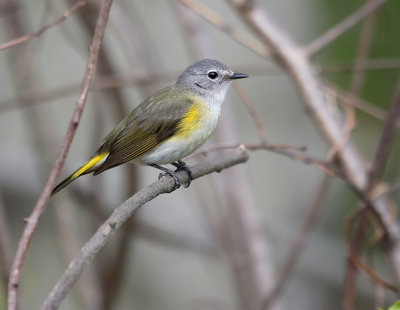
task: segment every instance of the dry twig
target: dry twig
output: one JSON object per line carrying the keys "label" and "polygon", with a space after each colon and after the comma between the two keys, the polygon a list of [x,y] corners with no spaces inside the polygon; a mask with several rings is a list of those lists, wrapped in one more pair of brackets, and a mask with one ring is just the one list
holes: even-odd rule
{"label": "dry twig", "polygon": [[[363,21],[357,49],[356,58],[354,64],[354,69],[349,89],[350,89],[350,93],[357,97],[361,90],[365,79],[365,71],[359,71],[358,68],[362,67],[367,61],[372,35],[373,26],[372,21],[373,14]],[[353,256],[356,258],[361,247],[363,236],[363,229],[365,229],[365,224],[363,227],[359,227],[358,233],[359,237],[348,243],[348,261],[344,280],[343,309],[353,309],[356,292],[356,283],[357,269],[360,265],[357,266],[354,262]],[[346,104],[345,109],[346,112],[350,108],[354,117],[354,109],[353,109]],[[366,4],[370,3],[373,4],[377,0],[368,0]],[[361,217],[360,226],[364,221],[364,214]]]}
{"label": "dry twig", "polygon": [[51,28],[59,24],[72,14],[78,9],[83,6],[86,5],[86,1],[82,0],[79,0],[68,10],[65,12],[58,18],[52,22],[47,25],[43,26],[42,28],[37,31],[20,37],[4,43],[0,45],[0,50],[2,50],[13,47],[28,41],[33,38],[38,37]]}
{"label": "dry twig", "polygon": [[82,85],[81,93],[73,114],[71,120],[67,133],[59,153],[51,171],[48,179],[31,214],[26,220],[26,225],[18,246],[17,252],[12,265],[8,289],[8,309],[12,310],[16,309],[20,273],[24,258],[30,242],[39,221],[40,217],[44,211],[52,190],[56,182],[61,169],[80,120],[86,101],[91,83],[94,75],[99,51],[103,37],[112,3],[112,0],[104,0],[100,13],[94,36],[90,48],[88,61]]}
{"label": "dry twig", "polygon": [[220,16],[207,7],[200,3],[196,1],[192,0],[180,0],[181,3],[186,6],[201,17],[206,20],[214,26],[224,32],[236,41],[262,57],[267,58],[270,56],[268,49],[262,44],[253,38],[246,34],[234,28],[230,25]]}
{"label": "dry twig", "polygon": [[239,85],[235,82],[234,84],[233,82],[233,87],[236,92],[245,106],[249,114],[253,120],[253,122],[257,130],[261,145],[262,144],[266,144],[267,142],[267,137],[265,131],[263,127],[262,122],[254,108],[252,104],[245,93]]}

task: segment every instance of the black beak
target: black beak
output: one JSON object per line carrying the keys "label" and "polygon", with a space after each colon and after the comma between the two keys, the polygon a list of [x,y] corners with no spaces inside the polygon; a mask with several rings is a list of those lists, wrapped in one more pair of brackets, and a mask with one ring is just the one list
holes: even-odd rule
{"label": "black beak", "polygon": [[233,73],[230,77],[231,80],[236,79],[248,78],[249,76],[245,74],[239,73]]}

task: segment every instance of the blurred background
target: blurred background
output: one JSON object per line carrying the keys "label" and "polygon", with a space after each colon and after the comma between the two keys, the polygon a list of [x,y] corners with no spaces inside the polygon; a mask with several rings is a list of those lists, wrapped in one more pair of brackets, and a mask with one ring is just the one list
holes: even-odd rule
{"label": "blurred background", "polygon": [[[303,244],[296,254],[295,264],[271,309],[341,309],[347,262],[343,233],[346,220],[357,207],[358,198],[347,185],[335,178],[326,178],[323,170],[268,151],[250,151],[250,160],[245,164],[194,181],[191,186],[157,198],[141,208],[107,244],[63,303],[60,309],[260,309],[260,302],[280,276],[307,217],[312,215]],[[325,160],[330,149],[311,118],[291,80],[274,61],[257,55],[176,1],[159,1],[118,0],[113,4],[97,68],[96,78],[83,115],[60,177],[64,178],[91,156],[107,133],[134,107],[155,91],[174,83],[178,74],[197,59],[216,58],[236,71],[249,74],[251,78],[239,81],[239,93],[243,92],[253,106],[263,125],[268,142],[307,148],[306,155]],[[65,135],[80,89],[100,2],[94,1],[79,9],[64,21],[26,43],[0,51],[0,183],[1,269],[4,276],[17,247],[24,225],[45,183]],[[111,212],[139,189],[156,180],[159,172],[154,169],[126,164],[94,177],[86,175],[51,199],[30,245],[21,275],[20,294],[20,309],[38,309],[70,261]],[[312,59],[318,78],[334,92],[346,92],[362,99],[373,114],[355,108],[356,125],[350,137],[367,162],[372,160],[384,122],[380,118],[391,104],[400,68],[400,2],[388,1],[367,19],[338,38]],[[362,6],[366,1],[293,0],[279,1],[258,0],[278,27],[300,45],[306,45]],[[1,0],[0,5],[0,44],[35,31],[55,20],[71,7],[76,1],[55,1]],[[260,139],[253,121],[237,92],[232,87],[223,108],[218,130],[202,149],[241,143],[259,143]],[[378,289],[364,274],[358,273],[354,309],[374,309],[378,298],[388,307],[396,300],[396,295],[387,290]],[[231,27],[256,38],[227,1],[198,1],[219,15]],[[366,244],[363,258],[381,274],[389,279],[391,272],[387,258],[380,248]],[[400,145],[397,132],[386,167],[384,181],[391,185],[399,176]],[[354,73],[362,32],[366,46],[364,69]],[[0,282],[0,309],[5,309],[6,281]],[[198,154],[187,160],[190,165],[208,159]],[[399,203],[399,192],[393,191],[392,198]],[[250,246],[247,238],[249,231],[254,244]],[[208,156],[219,156],[218,150]]]}

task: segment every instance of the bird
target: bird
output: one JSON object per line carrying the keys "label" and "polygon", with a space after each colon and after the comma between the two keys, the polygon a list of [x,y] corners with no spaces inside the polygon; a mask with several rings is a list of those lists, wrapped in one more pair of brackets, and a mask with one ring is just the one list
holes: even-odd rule
{"label": "bird", "polygon": [[[106,137],[103,143],[88,161],[77,169],[68,177],[52,189],[52,195],[58,192],[80,176],[92,173],[96,175],[112,168],[128,162],[150,166],[163,171],[159,178],[169,174],[175,181],[174,189],[179,188],[181,184],[175,173],[182,170],[187,171],[189,178],[188,187],[193,178],[191,170],[182,159],[189,155],[206,142],[216,128],[220,114],[222,104],[225,99],[227,91],[232,81],[250,77],[246,74],[237,73],[221,62],[213,59],[202,59],[188,66],[179,76],[175,84],[160,90],[142,102],[127,115]],[[160,165],[171,164],[176,167],[175,172]]]}

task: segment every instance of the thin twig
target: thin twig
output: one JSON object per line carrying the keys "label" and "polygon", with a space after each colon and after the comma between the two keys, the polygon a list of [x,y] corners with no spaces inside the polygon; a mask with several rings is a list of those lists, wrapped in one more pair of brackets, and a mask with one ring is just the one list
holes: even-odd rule
{"label": "thin twig", "polygon": [[[352,94],[358,95],[360,92],[364,83],[365,78],[366,74],[365,70],[361,70],[365,65],[368,61],[368,57],[372,39],[373,29],[373,19],[374,15],[371,15],[363,21],[359,37],[359,40],[357,48],[356,57],[354,64],[353,72],[351,80],[349,89]],[[375,2],[378,0],[369,0],[367,2]]]}
{"label": "thin twig", "polygon": [[102,5],[95,33],[90,48],[88,62],[83,80],[81,93],[72,116],[70,124],[62,146],[45,185],[31,214],[26,220],[26,225],[18,246],[17,252],[13,262],[10,275],[10,279],[8,287],[8,309],[12,310],[16,309],[20,272],[28,247],[41,216],[44,211],[52,190],[56,182],[61,169],[65,160],[66,156],[80,120],[86,101],[91,83],[94,75],[99,51],[103,37],[109,14],[113,0],[104,0]]}
{"label": "thin twig", "polygon": [[[129,226],[133,226],[133,223],[127,223],[124,233],[116,242],[118,247],[104,253],[103,258],[97,268],[99,297],[97,309],[108,309],[113,308],[113,304],[120,288],[121,279],[127,265],[125,253],[130,251],[130,245],[127,241],[128,232],[134,231]],[[100,96],[105,101],[109,102],[107,106],[112,114],[118,121],[124,118],[128,113],[127,109],[129,105],[123,94],[122,88],[118,87],[108,88],[104,88]],[[109,27],[113,28],[115,33],[120,36],[125,32],[129,32],[129,36],[125,34],[123,42],[129,43],[135,35],[131,30],[136,28],[126,22],[131,21],[123,15],[125,11],[118,6],[118,2],[113,4],[113,13],[110,17],[109,22]],[[88,36],[93,33],[95,26],[95,17],[98,10],[100,2],[91,0],[85,8],[78,13],[79,20]],[[116,69],[114,60],[110,52],[107,48],[101,48],[98,64],[97,75],[108,76],[115,76]],[[128,165],[124,171],[124,183],[129,192],[136,192],[137,188],[137,165]],[[101,178],[96,179],[96,186],[92,188],[95,196],[101,197],[105,195],[104,186]],[[93,137],[92,142],[99,141],[99,137],[95,136],[101,135],[103,123],[96,120],[94,123]],[[132,65],[136,73],[139,68],[144,66],[145,61],[142,58],[141,61],[136,61]],[[95,200],[90,200],[88,209],[92,212],[96,209],[96,204]],[[128,59],[133,59],[139,54],[137,51],[130,51]],[[144,79],[148,80],[144,70],[139,70]],[[143,44],[128,44],[129,47],[136,48]],[[101,117],[102,112],[97,108],[95,116]],[[93,86],[96,86],[97,77],[93,82]]]}
{"label": "thin twig", "polygon": [[305,148],[288,145],[274,144],[263,144],[243,143],[232,145],[222,145],[207,149],[199,153],[201,154],[205,155],[209,152],[224,149],[233,149],[239,146],[243,146],[250,151],[267,150],[284,156],[303,163],[307,165],[311,165],[316,167],[322,170],[322,171],[343,181],[347,181],[346,180],[343,174],[336,165],[330,162],[311,157],[304,154]]}
{"label": "thin twig", "polygon": [[265,46],[255,39],[248,35],[234,28],[229,24],[219,15],[204,5],[194,0],[180,0],[181,3],[186,6],[201,17],[206,20],[211,24],[222,31],[241,44],[257,54],[265,58],[269,58],[270,54],[268,50]]}
{"label": "thin twig", "polygon": [[[325,90],[329,95],[333,95],[337,97],[339,102],[345,105],[348,105],[357,109],[381,121],[385,121],[387,117],[387,112],[384,110],[366,101],[355,95],[345,91],[327,82],[324,82]],[[396,127],[400,129],[400,119],[396,123]]]}
{"label": "thin twig", "polygon": [[343,20],[335,26],[331,28],[319,37],[315,39],[305,48],[305,52],[308,57],[312,57],[313,56],[335,40],[340,36],[346,32],[353,27],[362,20],[371,14],[388,0],[378,0],[376,1],[368,1],[360,8],[352,14]]}
{"label": "thin twig", "polygon": [[[348,259],[344,281],[344,291],[342,304],[345,310],[354,308],[354,304],[356,292],[356,282],[357,272],[360,267],[356,265],[353,257],[358,257],[358,253],[361,248],[361,245],[364,238],[362,229],[365,229],[364,219],[364,215],[362,215],[354,237],[348,244]],[[369,52],[373,27],[372,19],[373,15],[371,15],[363,21],[360,34],[357,48],[356,57],[354,64],[354,69],[350,83],[349,92],[356,97],[358,97],[364,83],[366,71],[359,71],[359,68],[363,66],[366,63]],[[367,0],[366,4],[376,2],[376,0]],[[354,114],[354,109],[346,105],[344,110],[352,109]]]}
{"label": "thin twig", "polygon": [[[80,277],[85,267],[89,265],[94,258],[96,254],[105,244],[112,235],[119,229],[121,225],[141,207],[149,201],[164,193],[169,193],[174,189],[175,181],[170,177],[165,177],[140,190],[134,195],[114,210],[110,217],[104,222],[90,239],[83,247],[77,257],[72,261],[51,292],[46,299],[41,309],[44,310],[57,309],[60,304]],[[224,169],[244,162],[248,160],[248,156],[243,148],[239,148],[234,151],[228,152],[213,161],[205,162],[191,168],[194,179],[215,172],[219,172]],[[188,174],[185,172],[178,172],[177,175],[182,184],[188,181]]]}
{"label": "thin twig", "polygon": [[62,22],[68,17],[72,14],[78,9],[83,6],[86,5],[87,1],[83,0],[79,0],[68,10],[65,12],[58,18],[52,22],[47,25],[43,26],[42,28],[37,31],[20,37],[9,41],[2,44],[0,44],[0,50],[2,50],[19,45],[35,37],[38,37],[46,31]]}
{"label": "thin twig", "polygon": [[[399,291],[396,286],[380,276],[370,267],[365,263],[361,261],[356,250],[352,244],[350,244],[349,239],[351,235],[352,226],[357,218],[361,216],[366,216],[366,212],[367,210],[364,205],[364,208],[361,208],[352,213],[347,219],[345,225],[345,231],[344,229],[346,247],[348,252],[349,260],[352,264],[360,270],[364,272],[371,280],[395,292]],[[354,292],[351,297],[350,295],[348,300],[345,299],[343,304],[345,304],[347,309],[354,309],[353,301],[354,303]],[[355,277],[355,274],[347,275],[346,276],[351,278]],[[351,299],[352,303],[349,302]],[[349,292],[344,292],[347,294]]]}
{"label": "thin twig", "polygon": [[261,145],[262,144],[266,144],[267,142],[267,137],[261,121],[251,102],[245,93],[239,85],[238,83],[234,82],[233,84],[233,88],[240,98],[242,102],[245,106],[249,114],[253,120],[253,122],[257,130]]}
{"label": "thin twig", "polygon": [[396,128],[396,123],[400,113],[400,75],[394,92],[394,97],[390,108],[388,112],[387,116],[376,151],[373,163],[370,169],[369,180],[369,185],[367,188],[367,192],[373,189],[379,180],[382,174],[387,163],[387,159],[391,146],[394,135]]}

